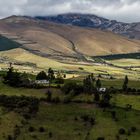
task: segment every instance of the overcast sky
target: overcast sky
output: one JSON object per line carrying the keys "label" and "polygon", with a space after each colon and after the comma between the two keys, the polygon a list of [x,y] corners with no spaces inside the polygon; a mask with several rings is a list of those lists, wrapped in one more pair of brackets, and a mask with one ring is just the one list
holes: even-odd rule
{"label": "overcast sky", "polygon": [[74,13],[72,12],[79,13],[89,13],[98,15],[106,18],[113,19],[120,21],[127,22],[140,22],[140,0],[0,0],[0,18],[6,17],[12,15],[27,15],[31,16],[42,15],[42,16],[47,15],[53,15],[63,13]]}

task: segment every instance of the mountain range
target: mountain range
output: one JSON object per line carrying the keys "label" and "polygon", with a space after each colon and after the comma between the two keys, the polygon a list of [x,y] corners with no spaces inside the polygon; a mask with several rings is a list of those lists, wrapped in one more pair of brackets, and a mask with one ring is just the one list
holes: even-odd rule
{"label": "mountain range", "polygon": [[112,32],[120,34],[133,39],[140,39],[140,23],[127,23],[119,22],[115,20],[111,20],[94,15],[88,14],[75,14],[71,13],[69,14],[63,14],[55,16],[36,16],[35,18],[43,20],[51,21],[53,22],[65,24],[77,26],[83,27],[87,27],[99,29],[104,30],[112,31]]}
{"label": "mountain range", "polygon": [[[139,30],[140,28],[138,27],[139,23],[135,23],[129,24],[112,21],[92,15],[70,14],[66,14],[62,15],[54,16],[39,17],[41,16],[36,17],[20,16],[13,16],[0,20],[0,34],[5,37],[19,44],[21,48],[30,52],[34,54],[53,59],[70,62],[71,61],[77,62],[82,61],[86,61],[92,57],[95,56],[119,54],[135,53],[140,51]],[[137,34],[133,32],[137,30]],[[135,36],[132,37],[132,32]]]}

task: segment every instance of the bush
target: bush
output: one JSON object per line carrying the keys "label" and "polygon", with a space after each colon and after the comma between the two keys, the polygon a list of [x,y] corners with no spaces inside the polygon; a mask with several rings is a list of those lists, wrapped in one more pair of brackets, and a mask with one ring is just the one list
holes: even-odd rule
{"label": "bush", "polygon": [[131,134],[131,130],[128,130],[127,135],[130,136]]}
{"label": "bush", "polygon": [[60,102],[60,98],[58,97],[56,97],[52,99],[52,102],[56,104]]}
{"label": "bush", "polygon": [[43,133],[44,131],[45,133],[45,128],[44,127],[40,127],[39,130],[39,132]]}
{"label": "bush", "polygon": [[137,130],[137,128],[133,126],[132,128],[131,126],[131,131],[134,132],[138,131]]}
{"label": "bush", "polygon": [[105,138],[103,137],[98,137],[97,140],[105,140]]}
{"label": "bush", "polygon": [[49,138],[52,138],[53,134],[52,136],[52,132],[49,132]]}
{"label": "bush", "polygon": [[72,90],[73,91],[75,95],[80,94],[83,90],[83,86],[79,85],[75,82],[68,82],[67,84],[66,82],[62,88],[62,90],[65,94],[69,94]]}
{"label": "bush", "polygon": [[31,126],[30,126],[28,130],[30,132],[34,132],[35,130],[35,128]]}
{"label": "bush", "polygon": [[119,130],[119,134],[124,135],[126,132],[124,128],[120,128]]}
{"label": "bush", "polygon": [[7,140],[13,140],[13,139],[11,135],[8,135]]}

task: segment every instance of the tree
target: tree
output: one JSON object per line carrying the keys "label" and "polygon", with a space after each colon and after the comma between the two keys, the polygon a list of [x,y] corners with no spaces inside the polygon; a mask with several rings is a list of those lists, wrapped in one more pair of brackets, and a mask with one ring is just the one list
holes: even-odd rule
{"label": "tree", "polygon": [[94,88],[94,83],[95,79],[93,75],[93,74],[89,75],[83,80],[84,91],[87,93],[92,93],[92,92]]}
{"label": "tree", "polygon": [[100,96],[98,92],[97,91],[94,95],[94,101],[96,102],[100,101]]}
{"label": "tree", "polygon": [[59,84],[63,84],[64,82],[63,75],[59,72],[58,71],[55,81],[55,83]]}
{"label": "tree", "polygon": [[109,93],[106,93],[102,95],[102,99],[100,103],[101,108],[102,107],[106,107],[110,106],[110,101],[112,97],[111,96]]}
{"label": "tree", "polygon": [[124,91],[126,91],[128,87],[128,83],[129,81],[127,76],[126,74],[123,85],[122,87]]}
{"label": "tree", "polygon": [[16,72],[15,73],[13,67],[10,67],[7,72],[6,76],[4,76],[4,83],[11,85],[9,86],[20,87],[21,86],[22,80],[22,75],[20,73]]}
{"label": "tree", "polygon": [[48,90],[46,94],[47,94],[47,102],[51,102],[52,100],[52,95],[51,91]]}
{"label": "tree", "polygon": [[54,80],[55,78],[54,72],[52,68],[49,68],[48,71],[48,77],[50,81]]}
{"label": "tree", "polygon": [[101,88],[101,82],[99,78],[96,82],[96,88]]}
{"label": "tree", "polygon": [[36,77],[36,80],[47,80],[48,78],[45,72],[43,71],[42,71],[38,73]]}

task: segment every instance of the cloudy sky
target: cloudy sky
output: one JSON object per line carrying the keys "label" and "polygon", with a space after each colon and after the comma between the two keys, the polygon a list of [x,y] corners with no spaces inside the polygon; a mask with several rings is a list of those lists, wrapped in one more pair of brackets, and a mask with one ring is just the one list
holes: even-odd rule
{"label": "cloudy sky", "polygon": [[113,19],[120,21],[127,22],[140,22],[140,0],[0,0],[0,18],[6,17],[12,15],[27,15],[31,16],[42,15],[42,16],[47,15],[53,15],[63,13],[70,13],[74,12],[79,13],[89,13],[98,15],[106,18]]}

